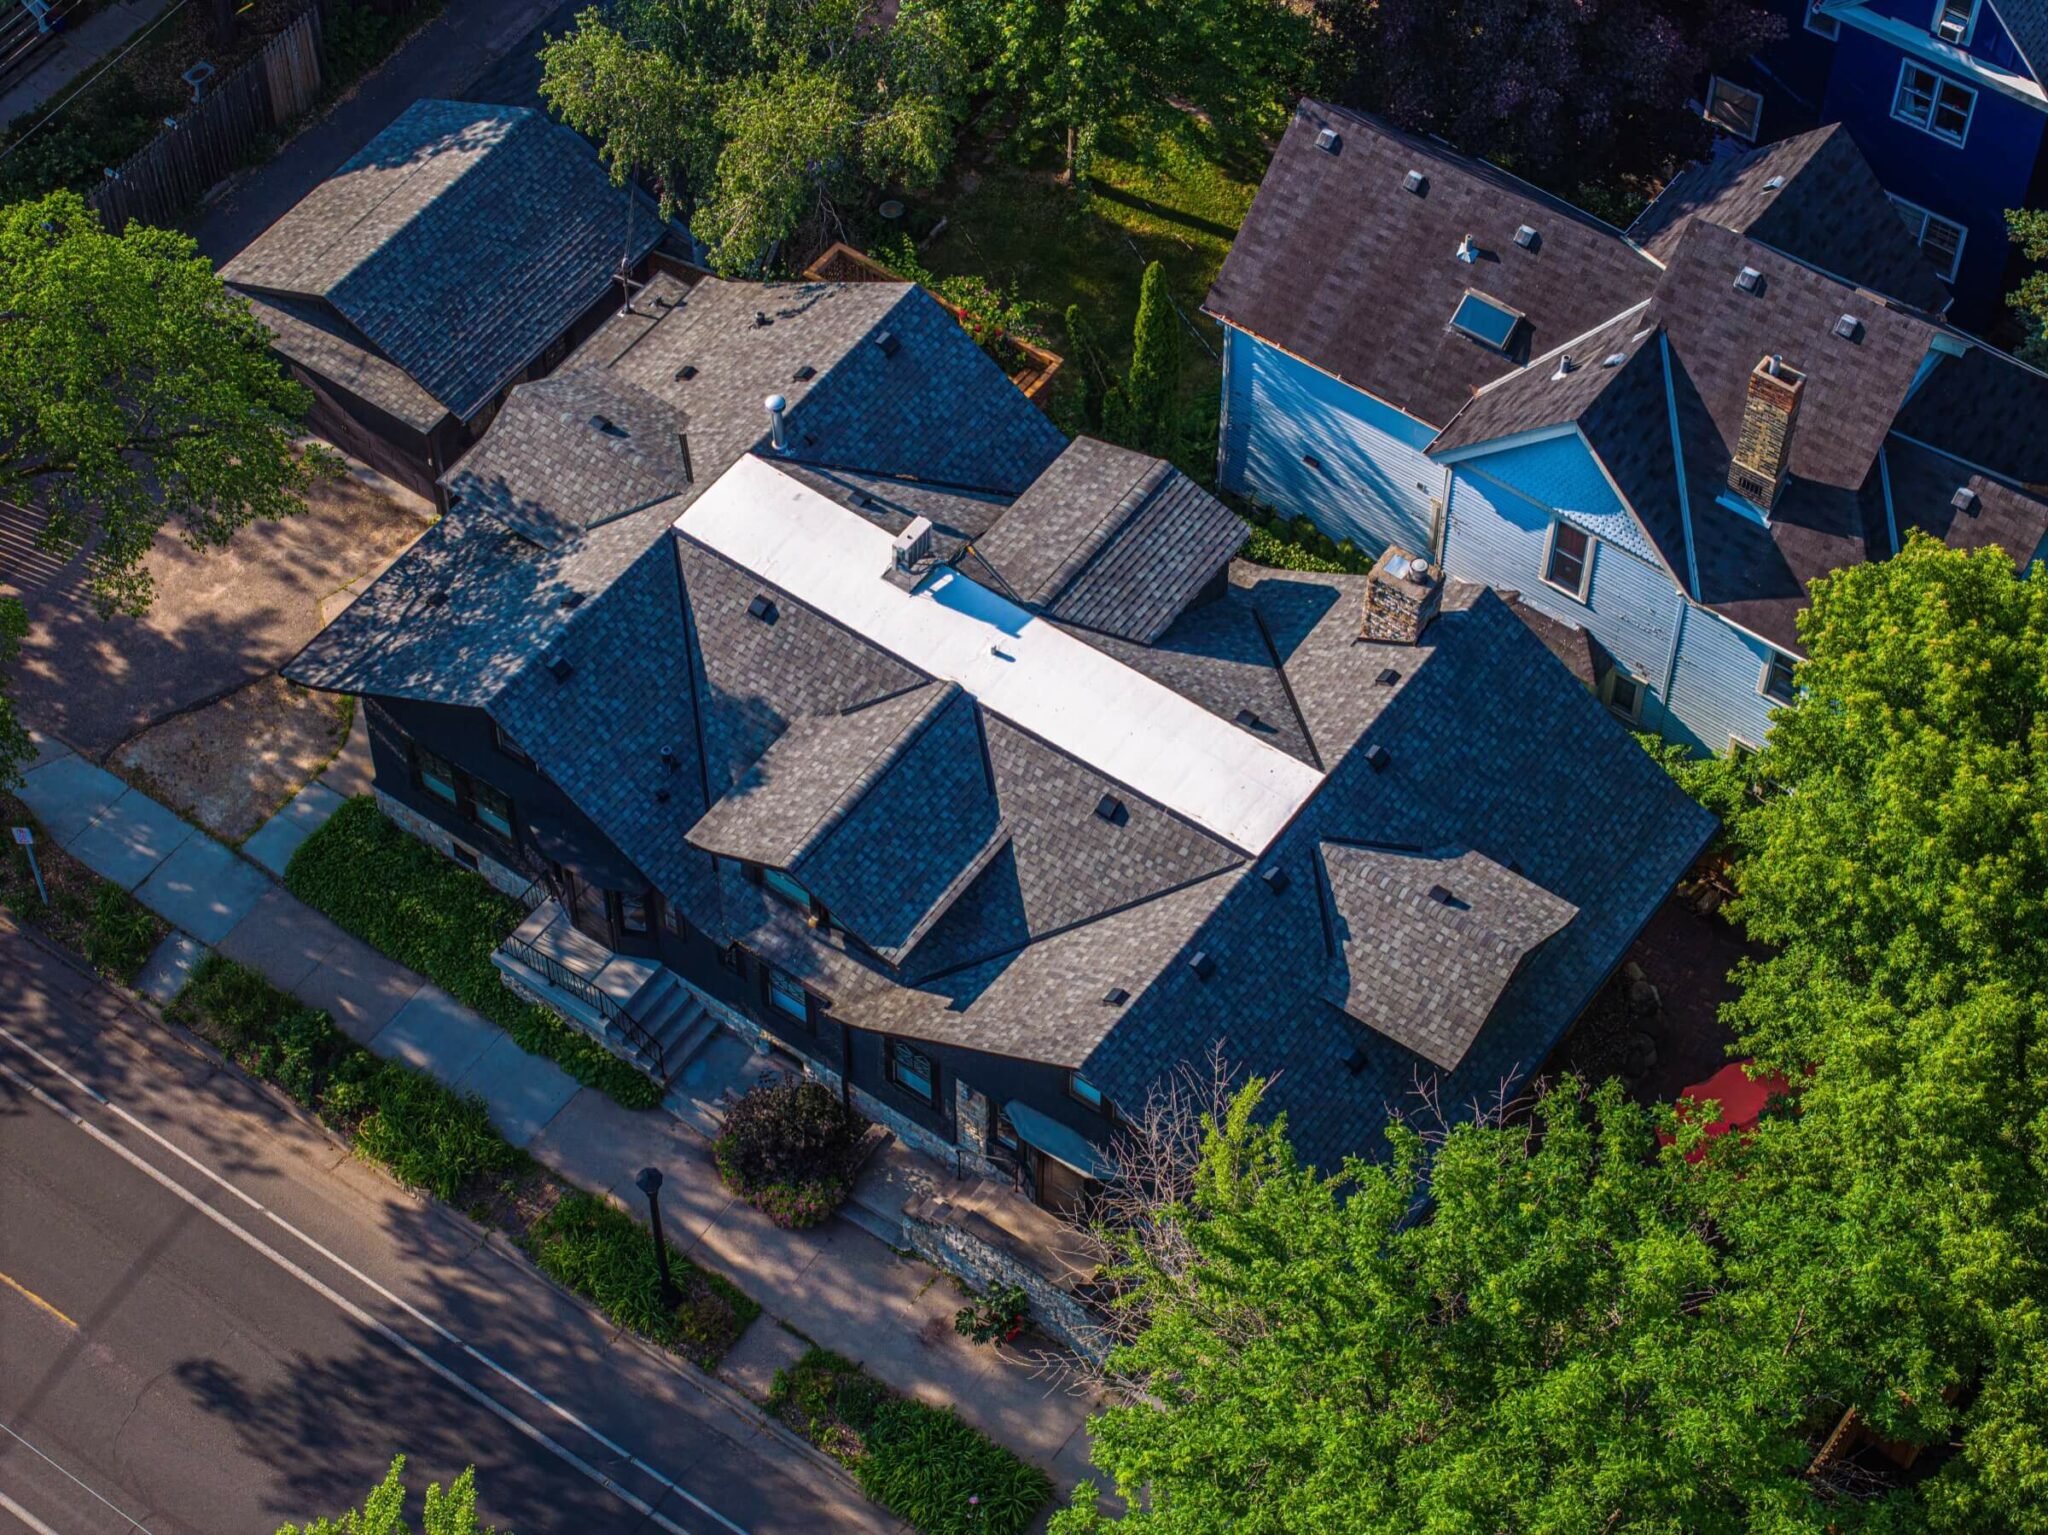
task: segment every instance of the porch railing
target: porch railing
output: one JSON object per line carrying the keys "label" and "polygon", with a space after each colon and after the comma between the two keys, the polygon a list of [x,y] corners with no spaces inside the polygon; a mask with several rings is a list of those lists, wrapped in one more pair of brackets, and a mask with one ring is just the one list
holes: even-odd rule
{"label": "porch railing", "polygon": [[500,943],[500,952],[540,975],[553,988],[579,999],[626,1038],[652,1069],[654,1075],[665,1088],[669,1080],[662,1045],[628,1013],[622,1005],[586,977],[519,938],[509,936]]}

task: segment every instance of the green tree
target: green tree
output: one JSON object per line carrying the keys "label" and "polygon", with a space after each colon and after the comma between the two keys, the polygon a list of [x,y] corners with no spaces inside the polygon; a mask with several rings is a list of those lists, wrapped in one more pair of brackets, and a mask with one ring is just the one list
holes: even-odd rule
{"label": "green tree", "polygon": [[1174,100],[1248,127],[1268,124],[1309,82],[1309,60],[1316,27],[1313,7],[1276,0],[1184,0],[1170,7],[1141,0],[949,0],[976,58],[986,60],[985,80],[1015,104],[1023,127],[1062,135],[1068,175],[1084,179],[1105,127],[1142,101]]}
{"label": "green tree", "polygon": [[1074,370],[1079,415],[1086,429],[1100,431],[1103,426],[1105,400],[1111,384],[1111,377],[1098,332],[1079,305],[1074,303],[1065,311],[1064,322],[1068,347],[1067,365]]}
{"label": "green tree", "polygon": [[[410,1535],[411,1527],[404,1521],[403,1510],[406,1494],[402,1481],[405,1456],[395,1457],[384,1479],[368,1496],[359,1510],[352,1510],[336,1518],[321,1518],[305,1526],[283,1525],[276,1535]],[[430,1485],[425,1495],[421,1535],[500,1535],[480,1522],[477,1512],[473,1468],[466,1468],[445,1491],[438,1483]]]}
{"label": "green tree", "polygon": [[1964,554],[1917,533],[1898,557],[1837,573],[1814,585],[1795,704],[1777,714],[1758,769],[1783,790],[1754,803],[1738,817],[1735,917],[1779,952],[1742,972],[1743,994],[1729,1011],[1742,1047],[1797,1082],[1798,1128],[1758,1138],[1745,1237],[1824,1325],[1850,1338],[1883,1384],[1864,1404],[1872,1423],[1908,1442],[1959,1446],[1921,1489],[1934,1528],[1957,1531],[2048,1531],[2048,878],[2048,585],[2022,577],[1996,547]]}
{"label": "green tree", "polygon": [[886,19],[879,0],[626,0],[608,11],[585,10],[573,31],[543,47],[542,96],[564,120],[596,140],[618,183],[643,170],[655,178],[665,216],[680,214],[711,250],[713,265],[726,272],[751,271],[810,218],[829,223],[837,203],[880,183],[929,186],[948,162],[966,66],[952,18],[937,0],[908,0]]}
{"label": "green tree", "polygon": [[1129,445],[1160,455],[1171,454],[1177,423],[1180,370],[1178,317],[1161,263],[1154,261],[1145,267],[1134,331],[1133,358],[1127,385]]}
{"label": "green tree", "polygon": [[1859,1366],[1767,1289],[1746,1285],[1716,1216],[1740,1191],[1713,1156],[1689,1163],[1700,1132],[1670,1124],[1679,1138],[1659,1151],[1656,1120],[1611,1083],[1587,1095],[1569,1081],[1542,1095],[1528,1124],[1459,1123],[1431,1150],[1414,1128],[1395,1126],[1390,1160],[1349,1163],[1333,1178],[1296,1164],[1280,1123],[1260,1123],[1257,1082],[1209,1117],[1194,1172],[1115,1236],[1127,1334],[1109,1364],[1140,1392],[1091,1420],[1092,1453],[1133,1509],[1112,1522],[1085,1495],[1054,1521],[1057,1535],[1090,1535],[1113,1524],[1176,1535],[1545,1531],[1666,1533],[1883,1529],[1891,1506],[1831,1499],[1825,1483],[1802,1475]]}
{"label": "green tree", "polygon": [[2048,367],[2048,210],[2007,210],[2006,215],[2010,241],[2020,247],[2024,258],[2035,266],[2007,296],[2007,304],[2019,312],[2024,335],[2017,349],[2021,357],[2037,366]]}
{"label": "green tree", "polygon": [[137,224],[114,236],[74,193],[60,192],[0,210],[0,498],[40,513],[39,547],[60,558],[84,548],[88,589],[103,612],[143,612],[153,596],[145,556],[162,528],[173,522],[193,548],[219,548],[249,522],[294,515],[313,480],[339,466],[333,454],[294,443],[309,395],[286,377],[269,351],[269,335],[184,235]]}

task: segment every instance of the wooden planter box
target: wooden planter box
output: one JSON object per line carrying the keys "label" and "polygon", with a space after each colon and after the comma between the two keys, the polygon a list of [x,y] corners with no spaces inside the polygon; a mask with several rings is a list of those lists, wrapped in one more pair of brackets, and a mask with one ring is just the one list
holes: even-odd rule
{"label": "wooden planter box", "polygon": [[[863,252],[836,241],[805,269],[804,276],[813,281],[848,282],[896,282],[906,280]],[[1027,398],[1040,403],[1064,362],[1059,355],[1005,333],[1004,339],[1026,357],[1026,365],[1009,373],[1012,382]],[[935,294],[931,295],[959,320],[964,318],[963,311]]]}

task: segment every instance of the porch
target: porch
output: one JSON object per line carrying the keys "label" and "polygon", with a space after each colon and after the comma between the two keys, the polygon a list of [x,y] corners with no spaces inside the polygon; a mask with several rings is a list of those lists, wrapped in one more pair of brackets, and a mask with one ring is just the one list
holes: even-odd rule
{"label": "porch", "polygon": [[587,1032],[667,1088],[714,1039],[721,1026],[688,985],[656,960],[619,954],[577,929],[560,902],[550,897],[537,903],[526,920],[501,943],[491,959],[510,986]]}

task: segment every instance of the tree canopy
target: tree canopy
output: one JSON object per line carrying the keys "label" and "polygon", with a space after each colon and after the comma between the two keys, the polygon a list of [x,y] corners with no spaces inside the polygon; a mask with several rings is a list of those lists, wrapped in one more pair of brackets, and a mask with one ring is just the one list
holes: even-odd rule
{"label": "tree canopy", "polygon": [[2007,210],[2008,237],[2032,266],[2025,277],[2006,297],[2007,304],[2016,311],[2022,330],[2017,352],[2035,366],[2048,366],[2048,210]]}
{"label": "tree canopy", "polygon": [[606,11],[581,12],[573,30],[542,48],[542,96],[567,123],[595,139],[617,182],[642,173],[656,181],[664,216],[681,214],[722,272],[750,272],[809,218],[829,219],[835,200],[874,184],[930,185],[947,164],[966,75],[965,59],[946,0],[906,0],[887,18],[880,0],[625,0]]}
{"label": "tree canopy", "polygon": [[[289,1524],[281,1526],[276,1535],[410,1535],[411,1527],[404,1519],[406,1492],[402,1479],[406,1457],[395,1456],[385,1476],[360,1507],[333,1518],[320,1518],[302,1527]],[[477,1513],[474,1468],[467,1468],[445,1489],[433,1483],[426,1490],[420,1535],[501,1535],[482,1524]]]}

